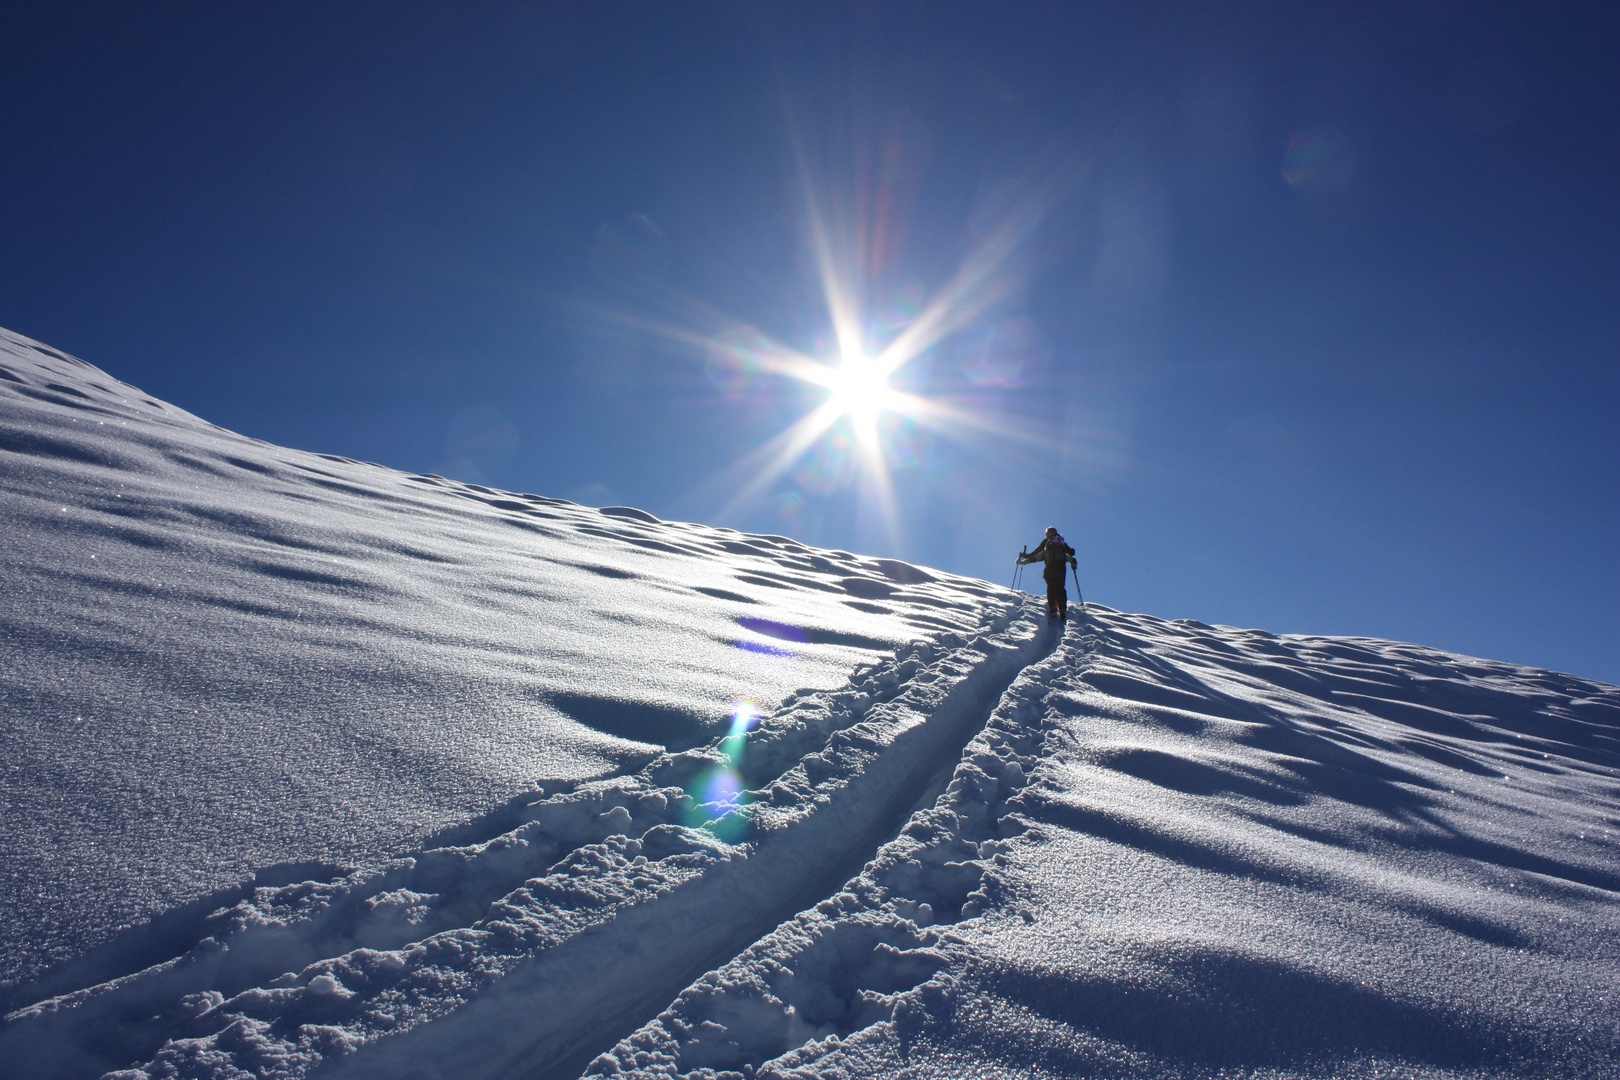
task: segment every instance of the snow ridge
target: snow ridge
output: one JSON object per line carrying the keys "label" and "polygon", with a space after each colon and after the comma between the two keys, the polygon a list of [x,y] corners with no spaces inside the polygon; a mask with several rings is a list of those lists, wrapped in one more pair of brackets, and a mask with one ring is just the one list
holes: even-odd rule
{"label": "snow ridge", "polygon": [[[35,1047],[30,1074],[48,1076],[74,1057],[152,1056],[146,1065],[111,1074],[118,1077],[301,1076],[322,1063],[346,1075],[389,1076],[441,1061],[458,1076],[500,1076],[544,1063],[546,1076],[572,1075],[699,975],[847,880],[953,764],[1014,675],[1057,644],[1056,633],[1011,607],[997,606],[977,634],[955,634],[901,648],[894,659],[861,672],[845,689],[793,698],[747,737],[741,763],[753,802],[698,829],[679,823],[704,810],[686,789],[727,758],[722,743],[659,758],[635,776],[612,778],[535,799],[515,811],[520,822],[498,835],[397,860],[379,874],[266,888],[203,919],[201,940],[179,957],[112,982],[42,1002],[8,1016],[10,1043]],[[716,834],[744,828],[748,838],[729,844]],[[932,902],[955,911],[964,900]]]}

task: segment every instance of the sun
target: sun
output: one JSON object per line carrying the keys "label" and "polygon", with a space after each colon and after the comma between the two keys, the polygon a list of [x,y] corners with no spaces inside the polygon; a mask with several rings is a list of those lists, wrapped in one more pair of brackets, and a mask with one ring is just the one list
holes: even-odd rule
{"label": "sun", "polygon": [[885,363],[856,351],[845,358],[841,364],[826,368],[825,381],[829,394],[825,407],[836,416],[847,416],[859,423],[869,423],[876,420],[883,412],[896,410],[900,403],[900,397],[889,385],[890,371]]}
{"label": "sun", "polygon": [[[890,473],[917,461],[916,447],[937,438],[984,450],[1050,452],[1049,435],[1000,415],[994,401],[984,408],[945,379],[934,381],[935,349],[1020,297],[1027,274],[1019,265],[1052,196],[1039,190],[981,226],[954,272],[937,286],[899,304],[893,296],[884,299],[880,317],[877,300],[891,282],[885,267],[893,252],[878,242],[893,233],[885,219],[855,220],[818,183],[805,157],[797,153],[806,238],[820,288],[825,324],[812,349],[797,348],[672,290],[665,298],[679,317],[666,324],[655,318],[636,319],[635,324],[703,357],[705,375],[730,398],[748,402],[755,389],[775,381],[804,390],[806,410],[760,443],[735,458],[703,487],[725,499],[715,516],[723,520],[752,512],[785,477],[799,484],[800,466],[824,456],[853,490],[861,518],[882,531],[891,550],[904,547],[897,493]],[[855,202],[888,208],[887,198]]]}

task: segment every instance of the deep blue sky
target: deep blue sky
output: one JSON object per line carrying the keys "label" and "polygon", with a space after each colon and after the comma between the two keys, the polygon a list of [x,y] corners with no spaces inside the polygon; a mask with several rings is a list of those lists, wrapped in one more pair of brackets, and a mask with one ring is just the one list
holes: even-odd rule
{"label": "deep blue sky", "polygon": [[[221,425],[274,442],[546,494],[771,532],[1009,582],[1012,554],[1054,523],[1080,548],[1086,596],[1128,609],[1274,630],[1395,637],[1620,682],[1616,391],[1620,317],[1616,5],[1402,1],[1336,4],[113,4],[31,3],[0,6],[0,320]],[[888,447],[901,531],[885,531],[829,442],[747,505],[721,514],[738,487],[724,470],[817,405],[817,394],[786,378],[743,379],[723,346],[759,334],[820,356],[831,339],[807,229],[807,189],[827,212],[834,243],[858,265],[869,334],[879,345],[1010,222],[1023,238],[969,296],[996,298],[895,380],[1025,437],[934,435],[898,420]]]}

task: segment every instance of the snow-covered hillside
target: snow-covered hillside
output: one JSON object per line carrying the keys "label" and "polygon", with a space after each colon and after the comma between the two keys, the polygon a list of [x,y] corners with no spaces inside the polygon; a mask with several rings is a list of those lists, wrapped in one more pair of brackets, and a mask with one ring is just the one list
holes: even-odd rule
{"label": "snow-covered hillside", "polygon": [[15,1077],[234,1077],[1613,1076],[1620,1054],[1620,690],[1600,683],[1376,640],[1283,636],[1091,608],[1066,626],[1048,624],[1041,605],[993,585],[887,560],[461,483],[272,446],[219,429],[29,339],[0,333],[0,497],[7,603],[0,610],[4,823],[0,828],[0,1060]]}

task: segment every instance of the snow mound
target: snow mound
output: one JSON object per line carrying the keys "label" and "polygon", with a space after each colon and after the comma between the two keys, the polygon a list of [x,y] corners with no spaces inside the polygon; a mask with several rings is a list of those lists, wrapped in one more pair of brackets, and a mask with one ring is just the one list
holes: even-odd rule
{"label": "snow mound", "polygon": [[28,339],[0,334],[0,495],[15,602],[3,611],[7,821],[0,835],[5,1016],[0,1057],[18,1078],[687,1078],[1026,1077],[1611,1077],[1620,1054],[1620,689],[1586,680],[1382,641],[1272,634],[1089,607],[1065,626],[1008,591],[908,564],[488,488],[273,447],[216,428]]}

